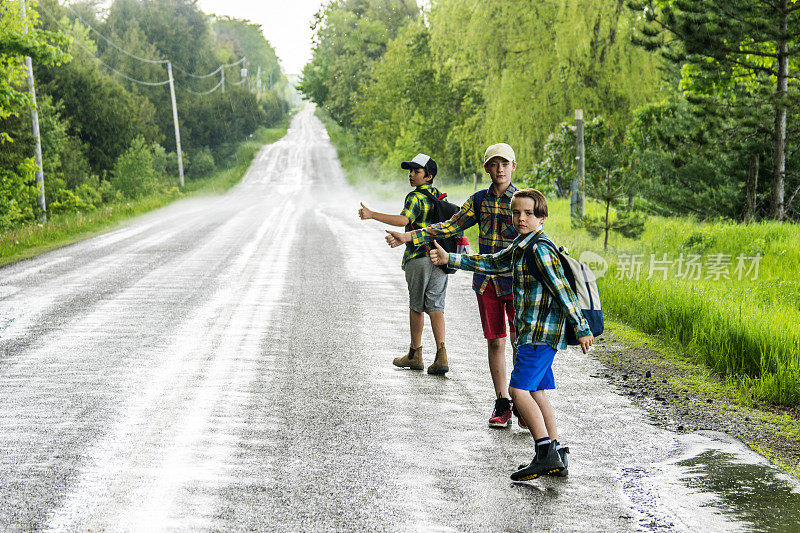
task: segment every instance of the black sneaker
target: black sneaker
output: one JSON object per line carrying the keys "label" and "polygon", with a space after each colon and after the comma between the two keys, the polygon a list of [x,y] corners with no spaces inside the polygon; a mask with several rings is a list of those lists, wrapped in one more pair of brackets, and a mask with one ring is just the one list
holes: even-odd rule
{"label": "black sneaker", "polygon": [[552,475],[563,470],[564,465],[556,448],[556,444],[552,441],[548,447],[546,452],[543,457],[536,455],[529,465],[522,468],[511,474],[511,479],[515,481],[525,481],[534,479],[544,475]]}
{"label": "black sneaker", "polygon": [[511,405],[511,401],[507,398],[500,397],[496,399],[494,409],[491,417],[489,420],[489,427],[510,427],[512,414]]}
{"label": "black sneaker", "polygon": [[[569,447],[559,444],[557,447],[558,454],[564,466],[563,470],[550,474],[549,475],[560,477],[568,477],[568,455],[570,452]],[[525,469],[528,465],[522,464],[518,466],[518,470]]]}

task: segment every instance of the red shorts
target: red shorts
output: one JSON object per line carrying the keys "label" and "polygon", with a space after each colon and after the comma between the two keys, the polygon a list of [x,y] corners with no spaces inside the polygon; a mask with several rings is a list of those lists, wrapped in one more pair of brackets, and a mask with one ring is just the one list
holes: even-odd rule
{"label": "red shorts", "polygon": [[489,283],[486,288],[483,294],[476,294],[478,302],[479,311],[485,339],[494,339],[506,337],[506,316],[507,318],[510,332],[515,334],[514,323],[514,314],[513,295],[509,294],[504,296],[498,297],[493,283]]}

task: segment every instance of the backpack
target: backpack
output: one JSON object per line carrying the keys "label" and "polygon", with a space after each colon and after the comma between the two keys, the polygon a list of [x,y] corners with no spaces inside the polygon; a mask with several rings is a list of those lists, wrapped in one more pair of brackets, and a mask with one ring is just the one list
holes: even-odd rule
{"label": "backpack", "polygon": [[[433,223],[437,223],[447,221],[456,213],[460,210],[459,206],[446,200],[447,194],[443,193],[438,197],[434,196],[428,189],[423,189],[418,191],[413,191],[408,195],[418,192],[423,193],[431,201],[432,205],[428,222]],[[436,240],[443,249],[450,253],[463,253],[463,249],[469,243],[460,233],[453,236]],[[445,266],[439,266],[446,274],[451,274],[457,271],[457,269],[449,268]],[[424,246],[429,253],[430,249],[430,245]],[[412,229],[417,229],[414,224],[411,224]]]}
{"label": "backpack", "polygon": [[[604,331],[604,322],[596,276],[592,272],[585,264],[569,256],[567,251],[563,247],[559,248],[547,238],[539,238],[527,246],[525,250],[525,259],[531,267],[529,269],[535,278],[546,287],[542,282],[542,274],[539,269],[534,267],[533,248],[537,243],[542,243],[549,247],[559,258],[566,278],[570,287],[575,294],[579,305],[593,335],[598,336]],[[566,327],[566,341],[568,345],[579,345],[574,328]]]}

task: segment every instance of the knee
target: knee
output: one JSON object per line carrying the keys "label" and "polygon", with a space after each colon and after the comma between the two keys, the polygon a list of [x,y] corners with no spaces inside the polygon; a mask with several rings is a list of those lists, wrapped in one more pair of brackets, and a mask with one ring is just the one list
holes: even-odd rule
{"label": "knee", "polygon": [[513,387],[509,387],[509,393],[512,399],[515,403],[518,403],[518,399],[520,395],[520,394],[524,393],[527,394],[527,391],[523,391],[519,389],[517,389]]}
{"label": "knee", "polygon": [[543,390],[538,390],[536,391],[530,391],[530,394],[537,403],[538,404],[547,401],[547,397],[545,391]]}
{"label": "knee", "polygon": [[501,349],[505,347],[505,339],[504,337],[502,338],[488,339],[488,344],[489,348],[494,350],[499,349]]}

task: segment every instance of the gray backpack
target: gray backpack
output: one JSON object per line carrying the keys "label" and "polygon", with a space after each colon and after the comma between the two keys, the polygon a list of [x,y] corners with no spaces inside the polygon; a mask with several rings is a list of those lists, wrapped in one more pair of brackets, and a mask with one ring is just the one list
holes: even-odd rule
{"label": "gray backpack", "polygon": [[[570,287],[575,294],[583,315],[586,319],[593,335],[598,336],[604,331],[604,323],[599,291],[597,284],[597,278],[587,265],[569,256],[567,252],[563,247],[559,248],[551,241],[543,236],[526,246],[525,253],[525,259],[533,276],[542,284],[542,274],[537,267],[532,256],[534,246],[539,243],[545,244],[558,256]],[[566,327],[566,340],[568,345],[579,345],[578,341],[573,327]]]}

